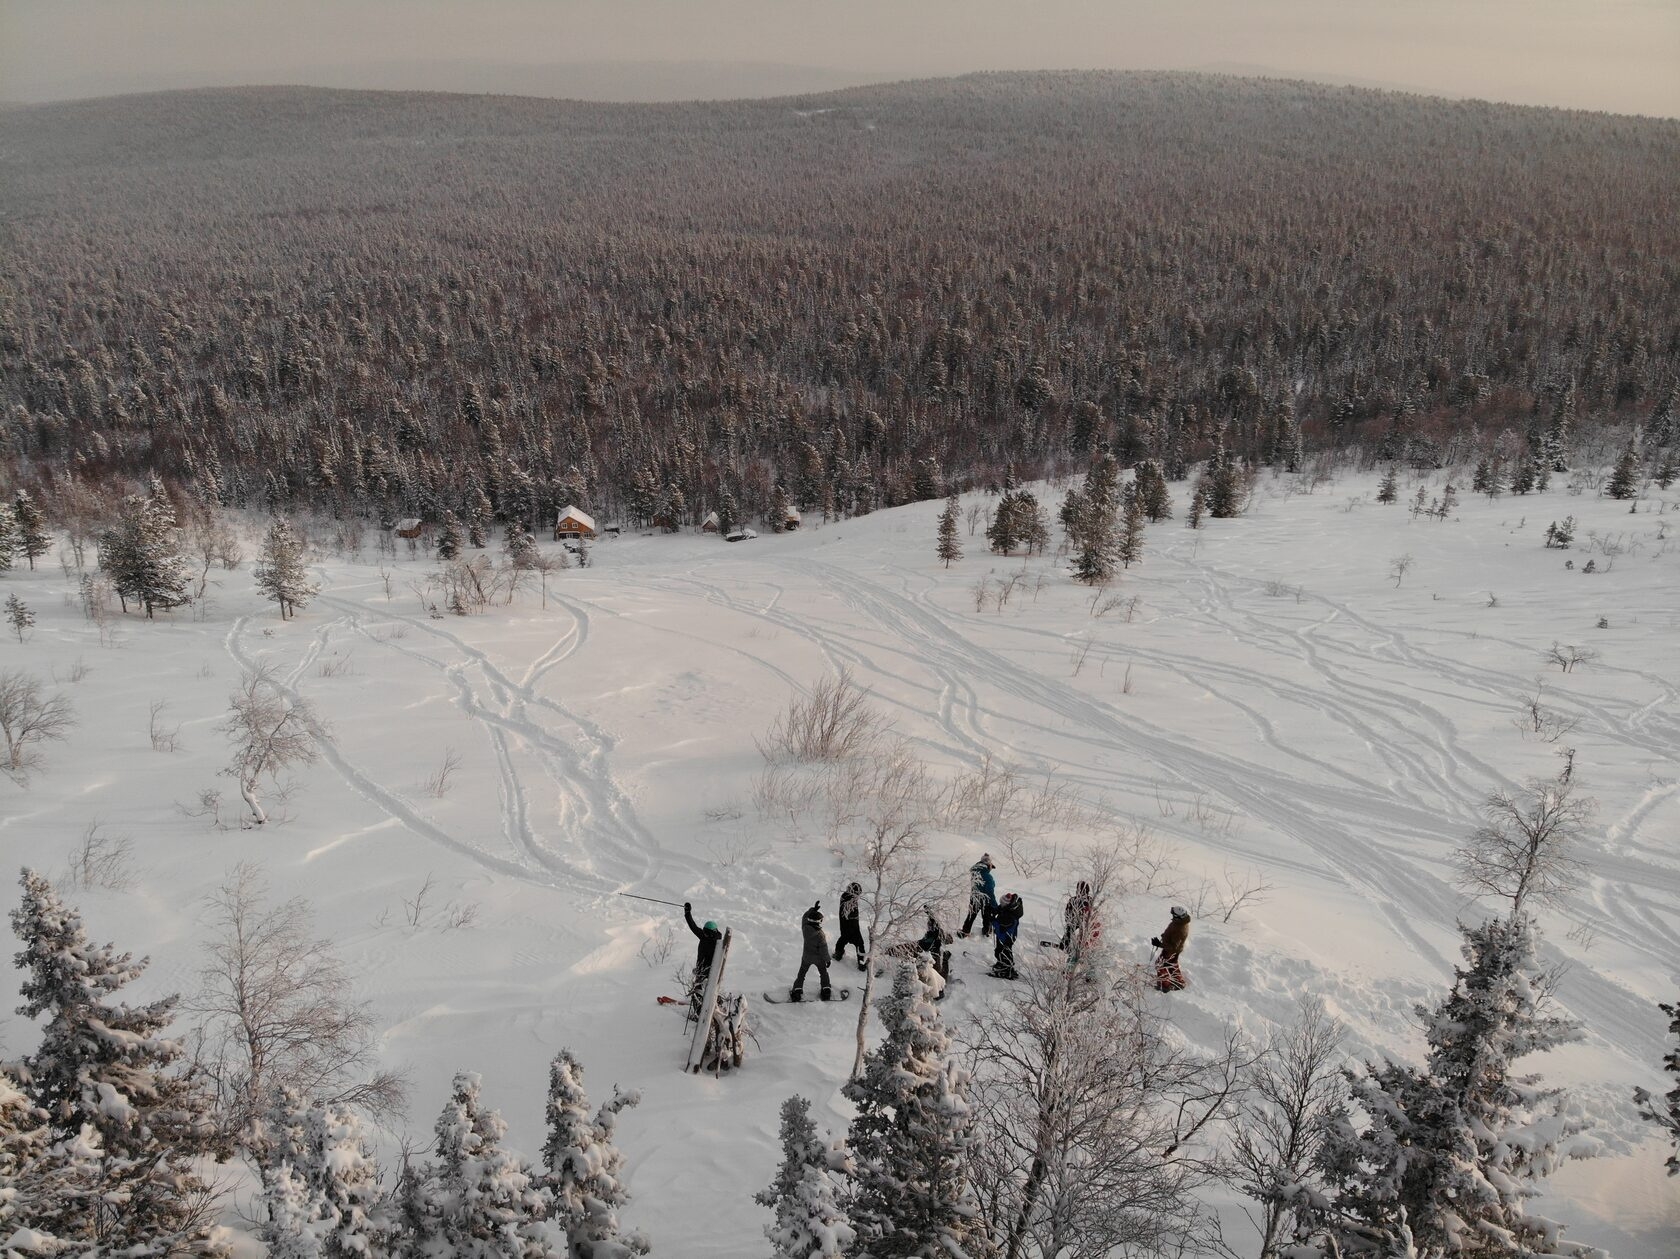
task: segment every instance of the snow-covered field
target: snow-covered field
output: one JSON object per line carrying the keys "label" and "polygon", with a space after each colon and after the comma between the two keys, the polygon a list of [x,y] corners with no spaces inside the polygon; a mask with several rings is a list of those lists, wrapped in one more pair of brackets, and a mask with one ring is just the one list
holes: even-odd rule
{"label": "snow-covered field", "polygon": [[[412,1068],[411,1130],[425,1140],[454,1071],[473,1068],[527,1156],[540,1149],[547,1061],[564,1044],[578,1052],[597,1099],[615,1082],[644,1091],[619,1128],[635,1199],[623,1215],[668,1256],[760,1254],[766,1213],[749,1201],[775,1168],[777,1106],[797,1090],[840,1127],[856,1006],[754,1007],[758,1049],[734,1078],[686,1077],[681,1015],[654,1002],[693,955],[679,912],[614,893],[686,900],[736,933],[729,988],[785,988],[799,955],[799,913],[819,896],[832,916],[848,874],[829,844],[755,808],[759,736],[799,689],[846,666],[935,771],[947,777],[991,758],[1083,800],[1095,824],[1018,836],[939,833],[934,853],[967,863],[988,849],[1027,906],[1023,954],[1054,933],[1079,848],[1131,825],[1147,827],[1177,861],[1172,887],[1111,911],[1104,939],[1143,960],[1172,899],[1205,903],[1187,958],[1193,990],[1161,998],[1188,1037],[1213,1044],[1226,1021],[1261,1034],[1306,992],[1322,994],[1360,1052],[1420,1053],[1410,1007],[1444,994],[1457,953],[1456,920],[1482,912],[1451,884],[1451,860],[1489,790],[1556,773],[1558,745],[1520,735],[1512,720],[1541,677],[1547,706],[1575,718],[1576,775],[1599,804],[1584,850],[1590,874],[1543,918],[1548,956],[1568,963],[1558,995],[1587,1028],[1586,1041],[1532,1063],[1583,1101],[1608,1152],[1557,1177],[1547,1211],[1624,1259],[1656,1259],[1680,1250],[1680,1191],[1628,1100],[1635,1083],[1656,1087],[1665,1029],[1654,1002],[1675,999],[1680,967],[1680,494],[1628,506],[1587,494],[1465,499],[1445,523],[1373,503],[1375,480],[1345,476],[1309,495],[1267,476],[1247,517],[1188,531],[1179,519],[1150,528],[1148,553],[1101,616],[1058,558],[999,559],[963,526],[965,557],[946,570],[933,556],[937,502],[732,546],[699,534],[603,540],[592,563],[481,617],[431,619],[408,586],[436,565],[402,553],[387,590],[374,559],[320,558],[321,597],[285,624],[241,571],[222,574],[210,607],[150,623],[131,616],[104,645],[56,563],[0,577],[39,617],[31,639],[0,641],[0,664],[57,679],[80,722],[25,790],[0,780],[0,855],[57,876],[91,822],[132,840],[132,885],[74,893],[93,935],[152,956],[141,995],[194,988],[205,935],[203,901],[236,862],[262,862],[275,896],[304,895],[379,1012],[385,1062]],[[242,667],[268,660],[328,723],[330,739],[269,827],[221,829],[178,808],[215,786],[238,805],[217,726]],[[948,1020],[984,1016],[989,950],[959,948]],[[1540,661],[1554,641],[1589,646],[1601,655],[1567,675]],[[1026,568],[1006,607],[976,611],[974,588]],[[173,754],[149,745],[148,707],[161,699],[181,741]],[[1221,922],[1220,891],[1258,876],[1273,886]],[[1542,532],[1568,513],[1580,521],[1574,550],[1544,550]],[[34,1029],[0,1017],[0,1052],[32,1049]],[[422,786],[452,747],[462,764],[441,797]],[[407,907],[428,877],[433,886],[414,926]],[[1389,561],[1416,558],[1397,586]]]}

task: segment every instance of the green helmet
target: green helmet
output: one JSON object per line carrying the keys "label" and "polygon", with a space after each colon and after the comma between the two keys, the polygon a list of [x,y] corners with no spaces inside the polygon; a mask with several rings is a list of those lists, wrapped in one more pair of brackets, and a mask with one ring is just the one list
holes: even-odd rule
{"label": "green helmet", "polygon": [[704,930],[711,931],[717,931],[719,929],[714,921],[708,921],[704,923]]}

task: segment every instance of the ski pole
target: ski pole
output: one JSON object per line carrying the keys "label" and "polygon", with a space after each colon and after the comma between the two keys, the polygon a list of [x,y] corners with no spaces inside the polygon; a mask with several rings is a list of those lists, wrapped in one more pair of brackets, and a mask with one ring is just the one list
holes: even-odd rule
{"label": "ski pole", "polygon": [[617,895],[628,898],[641,900],[681,908],[683,907],[682,903],[674,902],[657,898],[622,892],[618,892]]}

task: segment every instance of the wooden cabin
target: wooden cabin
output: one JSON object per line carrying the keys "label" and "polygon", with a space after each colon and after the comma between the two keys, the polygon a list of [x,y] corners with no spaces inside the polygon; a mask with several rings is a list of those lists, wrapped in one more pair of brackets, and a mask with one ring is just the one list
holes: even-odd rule
{"label": "wooden cabin", "polygon": [[700,531],[708,533],[718,533],[720,530],[720,523],[718,515],[716,511],[712,511],[705,517],[700,526]]}
{"label": "wooden cabin", "polygon": [[586,538],[595,538],[598,532],[594,518],[574,505],[568,505],[558,513],[553,534],[554,540]]}
{"label": "wooden cabin", "polygon": [[781,531],[787,531],[798,530],[802,524],[802,516],[798,509],[791,506],[787,508],[785,517],[780,526]]}
{"label": "wooden cabin", "polygon": [[396,537],[410,540],[414,540],[422,537],[426,527],[423,521],[418,518],[405,518],[397,521],[394,531]]}

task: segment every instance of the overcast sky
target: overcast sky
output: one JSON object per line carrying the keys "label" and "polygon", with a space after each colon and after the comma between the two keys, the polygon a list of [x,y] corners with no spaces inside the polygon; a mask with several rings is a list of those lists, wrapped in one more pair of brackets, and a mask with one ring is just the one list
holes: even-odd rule
{"label": "overcast sky", "polygon": [[1188,68],[1296,75],[1510,101],[1680,116],[1680,0],[0,0],[0,98],[41,100],[178,86],[285,82],[458,90],[554,91],[625,100],[663,94],[746,94],[985,69],[1088,68]]}

